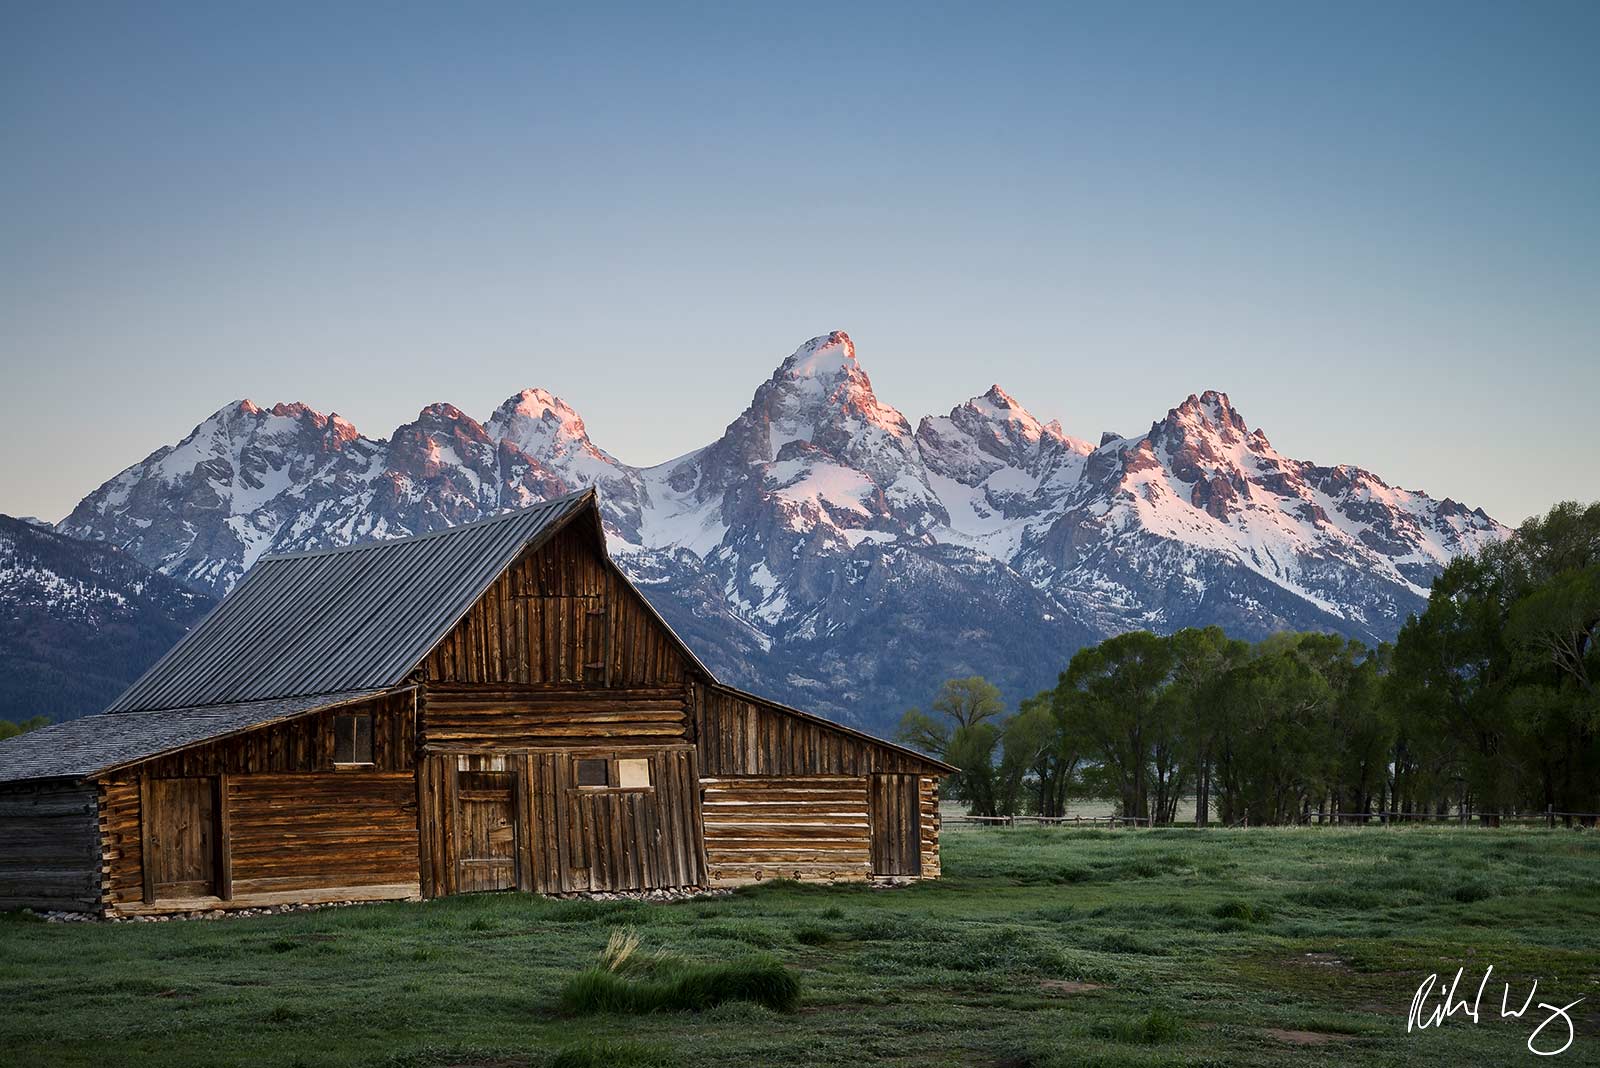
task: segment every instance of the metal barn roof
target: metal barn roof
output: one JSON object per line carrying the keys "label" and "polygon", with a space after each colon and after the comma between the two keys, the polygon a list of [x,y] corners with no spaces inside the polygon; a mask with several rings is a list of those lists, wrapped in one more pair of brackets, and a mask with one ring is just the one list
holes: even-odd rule
{"label": "metal barn roof", "polygon": [[[592,489],[518,511],[423,535],[261,559],[232,593],[102,713],[36,730],[0,743],[0,783],[33,779],[92,776],[129,763],[306,713],[367,698],[398,686],[524,549],[542,542],[585,509],[592,509],[601,555],[607,560]],[[649,612],[711,685],[868,742],[899,751],[949,772],[950,765],[822,718],[720,684],[648,601],[641,598]]]}
{"label": "metal barn roof", "polygon": [[228,704],[391,687],[400,683],[526,546],[548,535],[593,501],[593,491],[583,491],[515,512],[419,536],[261,559],[232,593],[105,710],[110,714]]}
{"label": "metal barn roof", "polygon": [[80,778],[196,744],[313,711],[364,699],[382,691],[372,690],[261,702],[113,715],[101,713],[40,728],[6,740],[0,748],[0,783],[49,778]]}

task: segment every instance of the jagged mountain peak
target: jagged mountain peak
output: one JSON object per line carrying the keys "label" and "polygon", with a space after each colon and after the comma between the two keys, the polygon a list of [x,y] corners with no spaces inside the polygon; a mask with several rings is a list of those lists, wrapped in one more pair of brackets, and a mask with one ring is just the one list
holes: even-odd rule
{"label": "jagged mountain peak", "polygon": [[[546,388],[527,388],[511,396],[481,425],[451,404],[431,404],[387,439],[364,439],[346,422],[297,403],[264,408],[241,399],[89,495],[58,530],[120,545],[149,566],[211,593],[225,593],[263,552],[314,548],[435,529],[597,485],[613,553],[692,640],[709,642],[711,660],[731,677],[839,710],[865,699],[887,709],[925,700],[885,674],[915,646],[921,671],[1011,672],[1018,694],[1048,683],[1077,642],[1140,626],[1163,630],[1218,622],[1244,637],[1287,627],[1332,629],[1368,639],[1390,637],[1447,559],[1504,534],[1484,513],[1391,486],[1357,467],[1323,467],[1281,456],[1219,390],[1192,394],[1136,436],[1102,435],[1098,448],[1039,418],[999,384],[915,426],[876,396],[848,333],[815,336],[783,359],[717,440],[654,468],[631,468],[597,447],[576,409]],[[993,664],[965,661],[969,631],[990,634]],[[1037,644],[1026,667],[1006,659],[1020,635]]]}
{"label": "jagged mountain peak", "polygon": [[969,412],[994,426],[994,433],[1015,441],[1035,445],[1043,441],[1051,441],[1073,453],[1086,454],[1093,449],[1088,443],[1066,434],[1058,420],[1042,421],[1014,397],[996,383],[983,394],[952,410],[950,418],[960,420],[962,412]]}
{"label": "jagged mountain peak", "polygon": [[575,436],[585,434],[582,419],[569,403],[541,387],[528,387],[510,397],[499,406],[490,422],[503,417],[519,416],[524,418],[541,420],[552,418],[573,429]]}
{"label": "jagged mountain peak", "polygon": [[812,338],[803,344],[780,365],[779,372],[793,378],[814,378],[832,380],[858,367],[854,345],[846,331],[836,330]]}
{"label": "jagged mountain peak", "polygon": [[1219,431],[1226,435],[1236,432],[1242,435],[1249,433],[1246,422],[1233,406],[1227,393],[1214,390],[1207,390],[1198,395],[1191,394],[1176,408],[1169,410],[1165,423],[1170,427],[1203,427]]}
{"label": "jagged mountain peak", "polygon": [[856,429],[849,424],[859,423],[896,436],[910,437],[911,425],[901,412],[877,398],[870,379],[857,360],[855,347],[848,334],[838,330],[810,339],[780,364],[769,381],[756,391],[751,408],[776,424],[787,424],[800,434],[805,427],[839,426],[848,433]]}
{"label": "jagged mountain peak", "polygon": [[238,422],[238,417],[248,417],[255,422],[262,422],[271,417],[290,420],[310,425],[318,429],[337,424],[354,429],[349,423],[335,413],[325,414],[319,410],[301,401],[275,403],[269,408],[263,408],[247,397],[221,407],[212,415],[211,420],[228,423]]}
{"label": "jagged mountain peak", "polygon": [[636,540],[643,501],[643,482],[638,470],[628,467],[594,444],[579,413],[565,400],[542,388],[527,388],[509,398],[499,406],[484,427],[489,437],[505,448],[513,449],[559,476],[568,487],[600,486],[610,503],[608,519],[618,534],[626,540]]}
{"label": "jagged mountain peak", "polygon": [[578,452],[613,466],[617,465],[616,461],[593,444],[580,414],[566,401],[544,389],[535,387],[522,390],[502,403],[485,425],[490,436],[498,440],[509,440],[530,455],[542,458],[554,458]]}
{"label": "jagged mountain peak", "polygon": [[415,422],[420,424],[463,423],[482,428],[480,424],[453,404],[446,402],[434,402],[421,409]]}

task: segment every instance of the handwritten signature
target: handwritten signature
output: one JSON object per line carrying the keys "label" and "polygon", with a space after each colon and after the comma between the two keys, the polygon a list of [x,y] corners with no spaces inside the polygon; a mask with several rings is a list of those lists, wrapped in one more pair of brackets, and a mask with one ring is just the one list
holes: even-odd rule
{"label": "handwritten signature", "polygon": [[[1437,974],[1430,974],[1418,988],[1412,1002],[1407,1024],[1407,1032],[1440,1026],[1450,1017],[1459,1013],[1465,1015],[1476,1025],[1480,1019],[1480,1006],[1493,971],[1492,964],[1485,971],[1474,998],[1470,1001],[1456,996],[1465,968],[1460,968],[1447,987],[1441,985]],[[1554,1056],[1566,1051],[1575,1039],[1575,1028],[1568,1011],[1586,999],[1580,998],[1561,1007],[1541,1001],[1536,1007],[1549,1013],[1528,1036],[1527,1047],[1531,1053],[1540,1056]],[[1532,1006],[1539,986],[1536,980],[1519,1010],[1511,1006],[1511,983],[1505,983],[1499,1018],[1521,1018]],[[1546,1028],[1559,1019],[1566,1027],[1566,1041],[1558,1048],[1540,1048],[1537,1041]],[[1560,1035],[1557,1029],[1546,1038],[1546,1046]],[[1441,997],[1430,1009],[1429,1001],[1437,996]]]}

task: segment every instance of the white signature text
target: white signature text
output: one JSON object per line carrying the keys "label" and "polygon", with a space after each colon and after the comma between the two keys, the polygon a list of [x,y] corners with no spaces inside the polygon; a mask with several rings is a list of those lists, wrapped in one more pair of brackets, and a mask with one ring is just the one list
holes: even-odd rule
{"label": "white signature text", "polygon": [[[1463,1015],[1476,1025],[1480,1020],[1480,1008],[1493,971],[1492,965],[1486,969],[1474,997],[1470,1001],[1456,994],[1465,969],[1461,967],[1447,986],[1441,984],[1437,974],[1429,975],[1418,988],[1412,1001],[1406,1031],[1441,1026],[1450,1016]],[[1580,999],[1561,1006],[1539,1001],[1537,1008],[1547,1013],[1530,1034],[1527,1041],[1528,1050],[1537,1056],[1553,1056],[1565,1052],[1575,1040],[1575,1029],[1569,1011],[1585,999]],[[1520,1007],[1515,1006],[1510,983],[1504,983],[1499,1018],[1521,1018],[1533,1006],[1538,987],[1536,980]],[[1565,1030],[1565,1040],[1558,1048],[1551,1048]],[[1559,1024],[1541,1039],[1541,1035],[1559,1020]]]}

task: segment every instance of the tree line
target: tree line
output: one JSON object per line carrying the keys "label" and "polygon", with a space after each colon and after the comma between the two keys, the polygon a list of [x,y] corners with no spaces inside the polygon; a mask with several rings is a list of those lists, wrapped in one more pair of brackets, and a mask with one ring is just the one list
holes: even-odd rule
{"label": "tree line", "polygon": [[927,712],[912,709],[901,720],[899,738],[959,767],[945,788],[975,815],[1064,815],[1072,798],[1113,798],[1124,815],[1172,824],[1183,798],[1195,798],[1195,823],[1283,824],[1347,813],[1356,817],[1473,814],[1488,823],[1510,812],[1600,813],[1600,647],[1600,506],[1564,503],[1524,524],[1508,539],[1452,561],[1434,582],[1425,609],[1404,623],[1395,642],[1372,647],[1334,634],[1285,632],[1253,643],[1230,638],[1219,628],[1187,629],[1165,636],[1141,631],[1118,635],[1074,654],[1055,686],[1007,710],[996,688],[980,677],[949,680]]}
{"label": "tree line", "polygon": [[15,736],[46,726],[50,723],[49,718],[41,715],[16,722],[0,718],[0,741]]}

